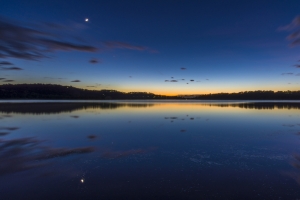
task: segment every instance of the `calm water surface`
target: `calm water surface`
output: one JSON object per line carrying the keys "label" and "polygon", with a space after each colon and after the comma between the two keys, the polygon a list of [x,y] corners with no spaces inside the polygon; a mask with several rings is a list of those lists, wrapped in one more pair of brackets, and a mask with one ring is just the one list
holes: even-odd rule
{"label": "calm water surface", "polygon": [[0,105],[0,189],[1,199],[196,199],[300,199],[300,102],[214,102],[172,101],[168,102],[134,101],[128,102],[116,101],[112,102],[72,101],[16,101],[12,102],[2,101]]}

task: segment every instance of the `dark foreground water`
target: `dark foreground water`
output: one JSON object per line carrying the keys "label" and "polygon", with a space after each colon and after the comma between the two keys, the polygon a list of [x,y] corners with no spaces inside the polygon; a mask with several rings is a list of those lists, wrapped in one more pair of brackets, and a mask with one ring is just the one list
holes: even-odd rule
{"label": "dark foreground water", "polygon": [[300,199],[300,102],[294,102],[257,102],[136,102],[61,102],[26,102],[10,103],[0,102],[0,199],[199,199]]}

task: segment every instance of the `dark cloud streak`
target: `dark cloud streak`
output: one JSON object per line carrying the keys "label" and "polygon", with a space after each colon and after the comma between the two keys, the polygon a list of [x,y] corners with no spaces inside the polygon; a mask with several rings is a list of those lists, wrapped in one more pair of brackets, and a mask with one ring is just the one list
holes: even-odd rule
{"label": "dark cloud streak", "polygon": [[26,25],[26,23],[20,23],[15,21],[11,21],[0,16],[0,58],[14,58],[32,60],[38,60],[42,58],[46,58],[48,53],[61,50],[64,51],[77,51],[94,52],[98,50],[96,47],[77,43],[64,39],[63,36],[49,32],[45,30],[38,26]]}
{"label": "dark cloud streak", "polygon": [[292,31],[292,33],[286,37],[288,38],[287,39],[291,41],[290,46],[294,47],[295,46],[300,45],[300,15],[299,15],[295,17],[291,23],[283,27],[281,27],[277,30],[284,31]]}
{"label": "dark cloud streak", "polygon": [[89,62],[89,63],[94,64],[101,63],[99,60],[95,59],[91,59]]}
{"label": "dark cloud streak", "polygon": [[165,80],[165,82],[179,82],[176,80]]}
{"label": "dark cloud streak", "polygon": [[11,63],[6,61],[2,61],[1,63],[0,61],[0,66],[3,65],[14,65]]}
{"label": "dark cloud streak", "polygon": [[19,70],[24,70],[22,68],[16,67],[1,67],[0,69],[3,70],[14,70],[18,71]]}

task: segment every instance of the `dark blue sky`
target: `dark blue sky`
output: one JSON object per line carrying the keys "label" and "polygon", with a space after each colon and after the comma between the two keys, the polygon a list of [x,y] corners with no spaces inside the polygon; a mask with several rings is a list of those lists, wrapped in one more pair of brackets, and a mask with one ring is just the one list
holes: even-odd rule
{"label": "dark blue sky", "polygon": [[[300,71],[299,38],[300,18],[296,18],[300,13],[300,1],[267,1],[226,0],[194,1],[99,1],[17,0],[1,2],[0,15],[0,76],[2,83],[53,83],[91,89],[114,89],[127,92],[132,91],[144,91],[165,94],[193,94],[223,92],[233,92],[249,90],[298,90],[300,85]],[[85,22],[86,17],[89,21]]]}

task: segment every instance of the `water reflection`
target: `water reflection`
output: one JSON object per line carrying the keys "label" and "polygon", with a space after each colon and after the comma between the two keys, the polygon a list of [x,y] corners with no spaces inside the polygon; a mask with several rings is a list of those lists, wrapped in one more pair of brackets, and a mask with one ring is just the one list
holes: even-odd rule
{"label": "water reflection", "polygon": [[[64,112],[71,112],[79,110],[94,109],[115,109],[124,107],[135,108],[144,108],[153,106],[155,104],[129,103],[0,103],[0,112],[8,114],[18,113],[27,114],[56,114]],[[11,117],[11,115],[3,115],[0,117]]]}
{"label": "water reflection", "polygon": [[263,102],[260,102],[256,103],[243,103],[229,104],[208,104],[211,106],[228,107],[237,107],[247,109],[260,109],[258,110],[265,109],[286,109],[300,109],[300,104],[298,103],[294,103],[276,102],[266,102],[268,103]]}
{"label": "water reflection", "polygon": [[130,102],[52,103],[0,103],[0,175],[0,187],[1,197],[5,199],[21,199],[15,191],[19,191],[31,199],[41,199],[45,198],[58,199],[65,193],[65,198],[77,199],[75,198],[134,199],[153,199],[162,198],[199,199],[199,197],[206,199],[274,199],[278,197],[285,199],[300,199],[300,166],[300,151],[299,147],[300,119],[298,103],[273,102],[268,104],[263,102],[245,104],[245,102],[210,103],[190,102]]}
{"label": "water reflection", "polygon": [[142,154],[148,153],[148,152],[156,150],[158,148],[153,147],[152,148],[146,149],[134,149],[130,150],[120,151],[107,150],[102,153],[101,157],[108,159],[114,159],[121,158],[133,155]]}
{"label": "water reflection", "polygon": [[75,154],[81,154],[90,153],[94,151],[93,147],[68,148],[55,148],[43,145],[43,141],[38,140],[34,138],[17,138],[19,139],[5,140],[0,140],[0,176],[8,174],[27,170],[43,166],[47,163],[41,162],[39,161],[43,160],[47,160],[52,158],[63,157]]}
{"label": "water reflection", "polygon": [[[95,103],[65,103],[59,102],[61,103],[0,103],[0,112],[4,113],[0,118],[11,117],[13,116],[8,114],[16,113],[31,114],[52,114],[66,112],[71,112],[79,110],[94,109],[116,109],[125,107],[134,108],[145,108],[154,106],[163,105],[163,103],[143,103],[139,102],[135,103],[121,103],[123,102],[115,103],[111,102]],[[300,109],[300,103],[271,102],[267,103],[263,102],[237,103],[215,103],[217,102],[209,104],[207,103],[192,102],[191,104],[195,107],[227,107],[247,109],[283,109]],[[182,106],[188,104],[183,102],[176,102],[175,106]],[[165,118],[176,119],[173,117],[167,117]]]}
{"label": "water reflection", "polygon": [[10,134],[12,130],[13,131],[17,130],[20,128],[18,127],[0,127],[0,136],[4,136]]}

